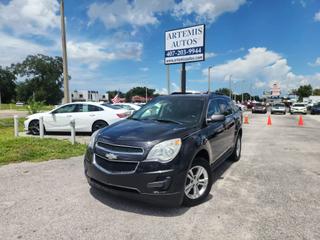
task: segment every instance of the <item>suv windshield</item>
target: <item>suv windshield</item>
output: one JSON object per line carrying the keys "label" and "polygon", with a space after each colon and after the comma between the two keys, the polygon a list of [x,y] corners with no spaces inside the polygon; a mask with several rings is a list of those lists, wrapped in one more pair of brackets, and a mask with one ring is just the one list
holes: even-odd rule
{"label": "suv windshield", "polygon": [[204,100],[199,98],[187,98],[169,97],[167,98],[158,98],[143,107],[132,115],[129,119],[140,120],[152,120],[164,122],[169,122],[178,124],[182,124],[190,126],[196,125],[200,120],[202,112],[204,105]]}
{"label": "suv windshield", "polygon": [[273,106],[278,107],[284,107],[286,105],[282,104],[276,104]]}

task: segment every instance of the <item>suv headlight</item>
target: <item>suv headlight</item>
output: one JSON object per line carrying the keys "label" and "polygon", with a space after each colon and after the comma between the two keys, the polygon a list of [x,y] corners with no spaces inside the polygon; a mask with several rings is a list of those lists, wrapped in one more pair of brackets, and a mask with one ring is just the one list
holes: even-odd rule
{"label": "suv headlight", "polygon": [[95,142],[99,132],[101,131],[99,130],[95,131],[91,136],[90,141],[88,145],[89,148],[93,149],[95,144]]}
{"label": "suv headlight", "polygon": [[176,139],[167,140],[157,144],[152,148],[148,155],[146,160],[151,160],[158,161],[162,163],[166,163],[169,162],[175,158],[179,152],[181,148],[182,142],[180,138],[176,138]]}

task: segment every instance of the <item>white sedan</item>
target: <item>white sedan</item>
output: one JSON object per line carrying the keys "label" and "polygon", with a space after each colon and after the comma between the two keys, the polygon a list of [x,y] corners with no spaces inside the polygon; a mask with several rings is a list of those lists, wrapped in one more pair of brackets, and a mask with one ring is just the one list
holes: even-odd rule
{"label": "white sedan", "polygon": [[39,113],[28,116],[26,121],[24,123],[25,130],[30,133],[35,135],[39,134],[39,118],[43,117],[44,128],[46,132],[66,132],[70,131],[70,122],[73,118],[75,121],[75,128],[77,132],[93,132],[99,129],[114,123],[129,116],[131,114],[126,110],[117,108],[111,105],[91,102],[75,102],[59,106],[59,107],[51,111],[43,113]]}

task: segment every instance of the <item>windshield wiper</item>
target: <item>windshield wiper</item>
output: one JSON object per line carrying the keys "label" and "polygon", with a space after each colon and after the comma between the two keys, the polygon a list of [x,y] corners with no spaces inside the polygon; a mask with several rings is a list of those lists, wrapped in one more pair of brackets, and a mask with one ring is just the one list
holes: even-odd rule
{"label": "windshield wiper", "polygon": [[159,122],[173,123],[177,124],[182,125],[184,124],[182,123],[181,122],[169,119],[153,119]]}

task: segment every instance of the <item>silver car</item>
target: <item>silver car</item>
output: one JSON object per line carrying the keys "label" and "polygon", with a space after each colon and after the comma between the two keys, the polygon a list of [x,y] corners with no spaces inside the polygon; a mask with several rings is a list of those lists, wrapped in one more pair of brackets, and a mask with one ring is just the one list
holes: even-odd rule
{"label": "silver car", "polygon": [[282,114],[286,114],[286,109],[285,104],[281,103],[277,103],[273,105],[271,109],[271,114],[279,113]]}

